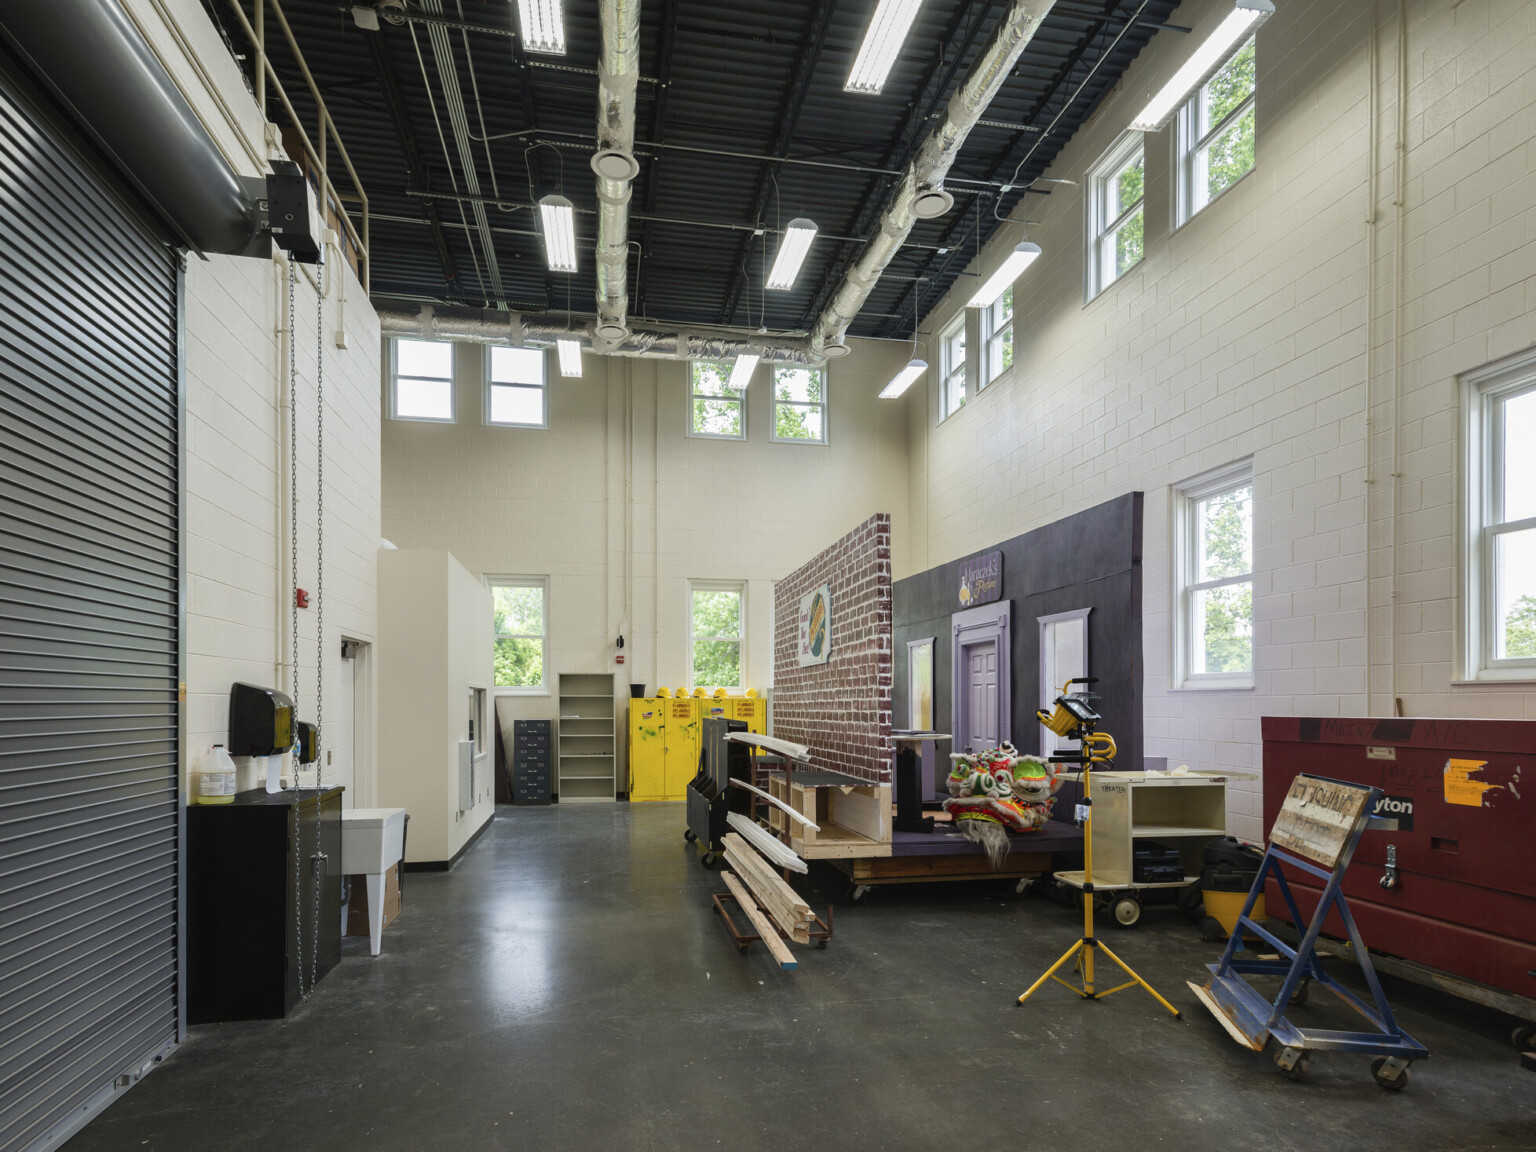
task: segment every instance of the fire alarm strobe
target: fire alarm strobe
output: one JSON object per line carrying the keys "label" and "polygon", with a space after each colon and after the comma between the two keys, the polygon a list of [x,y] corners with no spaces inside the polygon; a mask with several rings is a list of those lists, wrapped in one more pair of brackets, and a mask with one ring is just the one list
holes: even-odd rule
{"label": "fire alarm strobe", "polygon": [[308,608],[310,603],[310,598],[309,593],[305,590],[300,588],[295,590],[295,604],[297,608],[302,609]]}

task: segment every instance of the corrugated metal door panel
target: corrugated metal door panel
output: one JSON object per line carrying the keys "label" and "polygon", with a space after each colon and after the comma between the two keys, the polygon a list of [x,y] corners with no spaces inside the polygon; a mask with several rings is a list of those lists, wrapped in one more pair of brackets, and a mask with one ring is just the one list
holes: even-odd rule
{"label": "corrugated metal door panel", "polygon": [[0,60],[0,357],[0,1068],[0,1148],[50,1146],[87,1101],[177,1038],[179,753],[179,416],[177,258],[91,153],[4,56]]}

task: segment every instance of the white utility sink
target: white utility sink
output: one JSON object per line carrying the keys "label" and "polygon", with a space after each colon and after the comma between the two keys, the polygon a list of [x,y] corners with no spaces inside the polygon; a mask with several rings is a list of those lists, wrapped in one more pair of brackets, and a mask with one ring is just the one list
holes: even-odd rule
{"label": "white utility sink", "polygon": [[342,875],[384,873],[402,857],[406,810],[402,808],[345,809],[342,814]]}
{"label": "white utility sink", "polygon": [[[370,927],[370,953],[376,957],[380,952],[383,918],[384,875],[402,858],[406,815],[404,808],[345,809],[342,814],[342,833],[341,870],[344,875],[366,875]],[[346,908],[342,912],[345,925]]]}

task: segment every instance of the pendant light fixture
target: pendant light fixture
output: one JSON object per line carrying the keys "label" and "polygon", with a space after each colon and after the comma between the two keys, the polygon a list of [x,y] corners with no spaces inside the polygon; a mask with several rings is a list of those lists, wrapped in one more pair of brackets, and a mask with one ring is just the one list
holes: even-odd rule
{"label": "pendant light fixture", "polygon": [[1131,130],[1154,132],[1165,126],[1190,95],[1218,71],[1276,10],[1270,0],[1237,0],[1233,10],[1144,108],[1130,123]]}
{"label": "pendant light fixture", "polygon": [[912,357],[905,366],[898,371],[879,394],[879,398],[898,398],[918,379],[925,374],[928,368],[927,362],[917,357],[918,299],[917,285],[913,287],[913,352]]}
{"label": "pendant light fixture", "polygon": [[737,355],[727,385],[728,390],[739,392],[745,392],[755,369],[761,358],[759,354],[747,352]]}
{"label": "pendant light fixture", "polygon": [[845,91],[867,94],[879,94],[899,54],[921,4],[921,0],[879,0],[854,63],[845,84]]}
{"label": "pendant light fixture", "polygon": [[531,52],[564,55],[566,50],[562,0],[518,0],[519,20],[524,50]]}
{"label": "pendant light fixture", "polygon": [[583,371],[581,345],[575,338],[557,338],[556,343],[559,366],[562,377],[582,377]]}
{"label": "pendant light fixture", "polygon": [[550,271],[561,272],[575,272],[577,268],[574,222],[574,208],[571,201],[560,195],[548,195],[539,200],[540,213],[547,264]]}
{"label": "pendant light fixture", "polygon": [[802,217],[793,219],[788,223],[781,240],[779,249],[766,281],[766,289],[786,292],[792,288],[817,232],[817,225],[811,220]]}
{"label": "pendant light fixture", "polygon": [[1043,253],[1039,245],[1026,241],[1018,244],[999,268],[985,281],[968,302],[967,308],[987,308]]}

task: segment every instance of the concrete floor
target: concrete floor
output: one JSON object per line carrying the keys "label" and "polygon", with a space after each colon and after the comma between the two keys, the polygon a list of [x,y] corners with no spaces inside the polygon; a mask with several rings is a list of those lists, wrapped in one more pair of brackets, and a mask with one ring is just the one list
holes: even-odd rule
{"label": "concrete floor", "polygon": [[[1316,1056],[1307,1084],[1282,1080],[1269,1059],[1236,1047],[1184,986],[1216,952],[1171,912],[1147,911],[1142,928],[1110,936],[1122,955],[1187,1013],[1177,1022],[1137,989],[1085,1004],[1054,983],[1021,1008],[1014,997],[1076,937],[1076,915],[1048,900],[1015,897],[1001,884],[883,889],[851,908],[841,878],[814,872],[822,898],[839,898],[835,937],[827,951],[799,948],[800,970],[780,973],[759,948],[739,957],[706,901],[721,885],[683,841],[681,804],[502,808],[493,827],[450,874],[411,874],[400,919],[385,933],[383,956],[371,960],[364,940],[347,940],[344,961],[287,1021],[196,1027],[181,1051],[66,1145],[69,1152],[200,1152],[257,1148],[265,1152],[409,1152],[568,1149],[894,1150],[947,1148],[1178,1149],[1536,1149],[1536,1077],[1519,1069],[1502,1019],[1393,981],[1388,990],[1405,1026],[1432,1050],[1400,1096],[1375,1086],[1365,1057]],[[1320,1019],[1317,1001],[1300,1011]]]}

